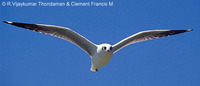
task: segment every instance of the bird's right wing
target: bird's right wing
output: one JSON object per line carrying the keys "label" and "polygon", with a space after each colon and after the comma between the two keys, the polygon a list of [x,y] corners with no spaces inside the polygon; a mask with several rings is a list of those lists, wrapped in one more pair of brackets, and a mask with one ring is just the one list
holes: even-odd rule
{"label": "bird's right wing", "polygon": [[89,41],[89,40],[77,33],[68,28],[56,26],[51,25],[35,24],[31,24],[23,23],[11,22],[5,21],[3,22],[9,24],[20,27],[34,31],[47,34],[63,39],[71,42],[72,43],[73,43],[78,46],[83,50],[89,54],[91,56],[92,56],[96,48],[96,45],[93,43]]}
{"label": "bird's right wing", "polygon": [[152,30],[144,31],[137,33],[122,40],[114,45],[113,46],[113,53],[117,52],[117,51],[126,46],[131,44],[144,41],[157,38],[168,36],[177,34],[191,31],[193,29],[190,29],[186,30]]}

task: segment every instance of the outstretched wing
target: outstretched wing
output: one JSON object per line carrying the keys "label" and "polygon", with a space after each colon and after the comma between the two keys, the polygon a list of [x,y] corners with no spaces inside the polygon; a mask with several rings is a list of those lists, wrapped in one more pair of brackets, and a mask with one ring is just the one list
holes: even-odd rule
{"label": "outstretched wing", "polygon": [[135,43],[144,41],[157,38],[162,37],[173,35],[186,32],[190,31],[193,29],[190,29],[186,30],[152,30],[144,31],[137,33],[122,40],[114,45],[113,46],[113,51],[114,53],[118,51],[120,49],[128,45]]}
{"label": "outstretched wing", "polygon": [[4,21],[4,23],[10,24],[16,26],[31,30],[38,32],[44,33],[47,34],[63,39],[71,42],[72,43],[73,43],[78,46],[83,50],[89,54],[91,56],[92,56],[96,48],[96,45],[93,43],[89,41],[89,40],[77,33],[68,28],[56,26],[50,25],[34,24],[20,23],[16,22],[12,22]]}

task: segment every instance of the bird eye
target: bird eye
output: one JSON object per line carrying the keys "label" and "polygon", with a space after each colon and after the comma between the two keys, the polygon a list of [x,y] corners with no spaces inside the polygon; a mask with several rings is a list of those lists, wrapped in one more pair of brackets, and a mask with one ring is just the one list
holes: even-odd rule
{"label": "bird eye", "polygon": [[111,52],[113,49],[113,47],[110,47]]}
{"label": "bird eye", "polygon": [[106,49],[105,45],[103,48],[102,46],[102,50],[106,50]]}

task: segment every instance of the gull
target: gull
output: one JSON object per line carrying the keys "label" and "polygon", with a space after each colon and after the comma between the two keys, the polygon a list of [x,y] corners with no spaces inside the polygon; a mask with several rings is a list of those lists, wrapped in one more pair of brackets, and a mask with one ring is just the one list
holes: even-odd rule
{"label": "gull", "polygon": [[182,33],[192,31],[192,29],[182,30],[152,30],[142,31],[132,35],[124,39],[113,45],[106,43],[105,43],[98,45],[93,43],[81,35],[70,29],[65,27],[56,26],[52,25],[36,24],[21,23],[17,22],[3,21],[5,23],[13,25],[19,27],[42,33],[51,35],[68,41],[78,46],[79,47],[88,54],[91,58],[91,71],[97,71],[102,67],[106,65],[111,59],[114,53],[115,53],[119,50],[128,45],[144,41],[152,39],[173,35]]}

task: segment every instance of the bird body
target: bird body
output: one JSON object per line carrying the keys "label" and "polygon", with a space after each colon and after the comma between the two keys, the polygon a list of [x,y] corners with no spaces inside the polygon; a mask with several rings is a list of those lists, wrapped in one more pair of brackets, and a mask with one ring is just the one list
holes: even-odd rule
{"label": "bird body", "polygon": [[88,54],[91,58],[91,63],[92,63],[91,67],[91,71],[97,71],[102,67],[106,65],[111,59],[114,53],[116,53],[116,52],[124,47],[134,43],[136,43],[148,40],[157,38],[162,37],[173,35],[186,32],[192,31],[192,29],[184,30],[154,30],[142,31],[132,35],[124,39],[113,45],[107,44],[109,43],[105,43],[98,45],[97,45],[93,43],[81,35],[72,30],[68,28],[56,26],[50,25],[36,24],[20,23],[16,22],[2,21],[5,23],[13,25],[19,27],[31,30],[38,32],[47,34],[63,39],[68,41],[78,46],[79,47]]}
{"label": "bird body", "polygon": [[[100,68],[107,64],[111,59],[113,54],[112,50],[110,50],[110,47],[113,47],[109,44],[103,43],[105,44],[97,45],[97,49],[93,56],[92,57],[91,63],[92,61],[91,71],[96,71]],[[103,49],[104,48],[106,49]]]}

